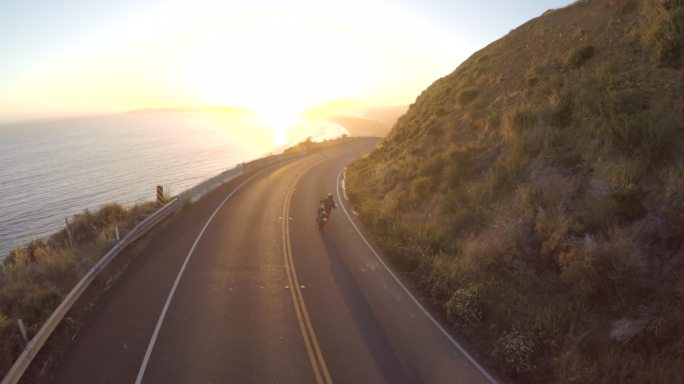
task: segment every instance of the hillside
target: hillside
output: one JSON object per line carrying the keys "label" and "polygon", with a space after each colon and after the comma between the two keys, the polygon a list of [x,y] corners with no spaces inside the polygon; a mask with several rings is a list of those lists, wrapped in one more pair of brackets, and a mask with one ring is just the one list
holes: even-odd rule
{"label": "hillside", "polygon": [[470,57],[449,75],[434,82],[415,101],[373,153],[352,163],[347,172],[348,192],[363,221],[395,266],[404,273],[487,366],[515,382],[604,383],[681,383],[684,364],[684,125],[684,0],[585,0],[535,18]]}

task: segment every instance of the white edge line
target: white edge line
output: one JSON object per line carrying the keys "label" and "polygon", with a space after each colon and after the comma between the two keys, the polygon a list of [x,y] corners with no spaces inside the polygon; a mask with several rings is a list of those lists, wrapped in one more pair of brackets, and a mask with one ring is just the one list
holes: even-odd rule
{"label": "white edge line", "polygon": [[[498,384],[496,380],[459,344],[425,308],[417,299],[406,287],[382,259],[356,225],[353,221],[341,199],[340,200],[341,205],[345,214],[356,231],[367,246],[377,259],[405,292],[425,314],[438,328],[443,334],[488,380],[494,384]],[[339,187],[342,175],[346,170],[346,166],[338,174],[336,187],[338,196],[340,196]]]}
{"label": "white edge line", "polygon": [[136,379],[135,384],[139,384],[141,383],[154,346],[174,294],[177,287],[187,265],[199,241],[207,228],[215,216],[225,203],[238,191],[247,183],[257,176],[274,167],[273,165],[257,173],[244,181],[231,192],[218,206],[209,218],[200,232],[189,251],[170,291],[157,323],[149,344],[138,374]]}

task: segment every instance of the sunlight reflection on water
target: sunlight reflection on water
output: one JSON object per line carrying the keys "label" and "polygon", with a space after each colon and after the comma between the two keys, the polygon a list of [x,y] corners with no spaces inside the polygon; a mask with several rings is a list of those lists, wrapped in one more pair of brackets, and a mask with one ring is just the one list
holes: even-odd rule
{"label": "sunlight reflection on water", "polygon": [[[33,239],[48,235],[63,227],[65,218],[86,208],[95,209],[104,204],[111,202],[130,204],[154,199],[156,185],[162,185],[174,195],[239,163],[279,150],[273,146],[274,139],[272,130],[260,124],[252,117],[243,115],[237,116],[214,112],[177,112],[173,113],[138,113],[26,124],[0,127],[0,234],[0,259],[5,258],[11,249]],[[318,140],[334,138],[348,132],[343,127],[326,121],[307,121],[289,130],[287,137],[292,144],[311,136]]]}

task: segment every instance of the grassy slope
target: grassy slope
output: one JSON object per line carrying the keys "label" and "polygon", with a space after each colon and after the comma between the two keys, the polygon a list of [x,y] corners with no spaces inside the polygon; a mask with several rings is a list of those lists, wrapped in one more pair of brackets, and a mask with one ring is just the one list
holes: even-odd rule
{"label": "grassy slope", "polygon": [[684,143],[684,73],[681,69],[684,41],[684,1],[587,0],[534,19],[469,58],[455,72],[437,81],[421,94],[376,151],[352,164],[348,171],[349,193],[364,221],[392,261],[409,276],[440,309],[459,334],[504,375],[525,382],[678,382],[684,369]]}
{"label": "grassy slope", "polygon": [[81,278],[112,246],[116,226],[131,229],[147,214],[155,209],[154,203],[144,203],[127,209],[117,204],[110,204],[93,213],[87,210],[74,216],[70,223],[74,247],[70,246],[66,229],[57,232],[46,241],[36,240],[23,247],[13,250],[7,258],[0,262],[0,378],[4,376],[25,346],[17,325],[17,319],[22,319],[27,328],[29,338],[33,337],[53,311]]}

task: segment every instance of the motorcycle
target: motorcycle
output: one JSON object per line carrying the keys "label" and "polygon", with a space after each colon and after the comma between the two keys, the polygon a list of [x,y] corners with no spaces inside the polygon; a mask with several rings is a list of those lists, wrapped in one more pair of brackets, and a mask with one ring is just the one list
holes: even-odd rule
{"label": "motorcycle", "polygon": [[325,224],[326,224],[330,217],[330,212],[326,210],[324,206],[322,204],[322,206],[318,208],[317,215],[317,221],[319,229],[322,229]]}

